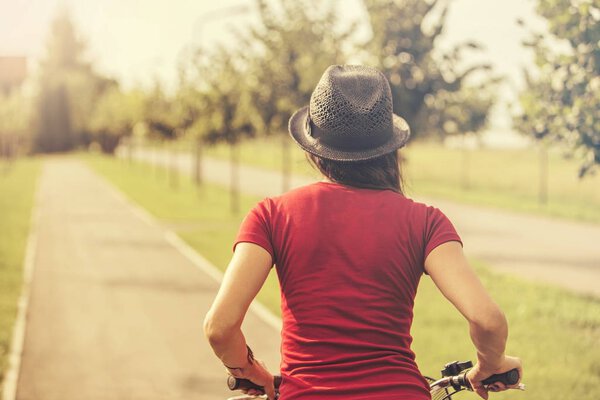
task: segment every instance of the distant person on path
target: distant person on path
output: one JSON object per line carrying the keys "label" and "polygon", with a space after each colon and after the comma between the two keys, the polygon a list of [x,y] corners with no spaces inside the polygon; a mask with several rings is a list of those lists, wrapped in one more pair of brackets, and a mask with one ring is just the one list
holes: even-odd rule
{"label": "distant person on path", "polygon": [[[503,313],[490,297],[470,267],[463,253],[461,241],[452,224],[440,210],[408,199],[403,194],[397,152],[409,139],[409,127],[403,118],[393,114],[391,91],[387,80],[379,70],[362,66],[331,66],[325,72],[312,95],[309,105],[297,111],[289,121],[289,132],[325,178],[321,181],[261,202],[245,217],[236,239],[233,256],[218,294],[205,320],[205,332],[216,354],[234,376],[248,379],[264,387],[270,399],[274,397],[273,376],[253,355],[240,328],[249,306],[274,264],[280,281],[283,325],[280,399],[284,400],[307,399],[385,399],[430,400],[429,386],[419,371],[410,347],[414,300],[421,275],[428,274],[443,294],[468,321],[472,340],[478,355],[477,364],[467,375],[480,397],[488,398],[481,381],[493,374],[521,367],[521,360],[504,355],[508,329]],[[501,384],[491,390],[506,390]]]}

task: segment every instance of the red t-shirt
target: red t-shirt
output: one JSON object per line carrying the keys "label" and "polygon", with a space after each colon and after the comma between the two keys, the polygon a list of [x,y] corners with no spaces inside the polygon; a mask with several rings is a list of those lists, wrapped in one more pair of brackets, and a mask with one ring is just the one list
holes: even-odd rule
{"label": "red t-shirt", "polygon": [[278,273],[281,289],[283,327],[281,372],[283,380],[280,390],[282,400],[307,399],[387,399],[422,400],[430,398],[428,386],[418,369],[411,347],[410,329],[413,317],[413,305],[425,258],[438,245],[460,239],[451,223],[438,209],[415,202],[393,191],[352,188],[333,183],[320,182],[297,189],[277,198],[267,198],[257,205],[243,221],[235,243],[250,242],[261,246],[271,254]]}

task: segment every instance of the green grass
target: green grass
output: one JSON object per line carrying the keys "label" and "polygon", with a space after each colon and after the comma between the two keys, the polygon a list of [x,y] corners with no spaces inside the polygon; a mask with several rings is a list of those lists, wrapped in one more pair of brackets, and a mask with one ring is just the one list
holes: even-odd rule
{"label": "green grass", "polygon": [[21,291],[23,274],[22,268],[25,249],[29,230],[36,183],[40,168],[39,160],[29,159],[18,159],[10,168],[6,168],[0,160],[0,392],[4,374],[6,371],[12,334],[17,308],[17,302]]}
{"label": "green grass", "polygon": [[[411,146],[405,150],[407,160],[404,169],[409,192],[419,195],[435,196],[468,203],[504,208],[518,211],[600,223],[600,175],[591,176],[581,180],[577,177],[578,163],[573,160],[566,160],[556,149],[549,152],[549,171],[547,204],[539,204],[539,162],[537,149],[522,150],[497,150],[485,149],[467,152],[456,149],[449,149],[434,145],[419,144]],[[465,155],[468,160],[468,166],[464,169]]]}
{"label": "green grass", "polygon": [[[597,400],[600,396],[600,300],[572,294],[549,286],[535,284],[495,272],[477,263],[476,268],[485,285],[508,316],[511,328],[508,353],[521,356],[524,361],[527,392],[514,391],[493,395],[491,399]],[[88,162],[132,198],[181,235],[186,241],[223,270],[231,255],[231,244],[243,215],[233,216],[229,213],[227,192],[218,187],[206,185],[200,193],[189,181],[183,181],[177,191],[170,190],[164,175],[157,177],[149,166],[135,164],[131,166],[107,158],[87,157]],[[413,330],[415,351],[420,368],[424,373],[436,376],[445,362],[457,359],[473,359],[475,354],[469,341],[466,323],[447,301],[445,301],[428,278],[424,276],[417,298]],[[275,313],[279,314],[279,296],[276,278],[273,273],[258,298]],[[244,196],[241,209],[248,210],[258,199]],[[456,398],[475,399],[475,395],[466,393]]]}
{"label": "green grass", "polygon": [[[492,395],[491,399],[573,400],[600,399],[600,300],[573,294],[553,287],[530,283],[507,275],[496,273],[476,262],[475,267],[485,286],[507,315],[510,331],[507,353],[521,357],[524,364],[524,381],[527,386],[526,392],[520,393],[514,391]],[[415,339],[413,346],[422,371],[437,374],[444,363],[451,360],[475,359],[475,353],[469,339],[467,326],[464,320],[440,294],[429,278],[424,278],[420,285],[415,308],[415,319],[412,332]],[[476,398],[466,395],[460,398]]]}
{"label": "green grass", "polygon": [[[416,143],[408,146],[402,153],[406,160],[403,166],[406,191],[409,196],[428,196],[448,199],[471,204],[496,207],[522,212],[600,223],[600,173],[581,180],[577,177],[578,164],[576,160],[565,159],[556,148],[549,152],[548,202],[544,204],[539,203],[539,153],[537,149],[504,150],[484,149],[473,151],[446,148],[436,144]],[[241,146],[241,159],[244,163],[274,170],[281,169],[281,138],[275,140],[258,139],[244,142]],[[315,172],[309,166],[302,151],[292,143],[292,163],[293,173],[314,176]],[[205,149],[208,155],[223,158],[227,157],[228,149],[224,144]],[[180,148],[185,150],[185,143],[180,143]]]}

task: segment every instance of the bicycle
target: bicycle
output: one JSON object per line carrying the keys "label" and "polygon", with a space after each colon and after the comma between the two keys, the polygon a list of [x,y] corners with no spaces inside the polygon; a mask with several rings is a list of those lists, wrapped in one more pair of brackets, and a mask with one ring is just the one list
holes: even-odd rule
{"label": "bicycle", "polygon": [[[441,372],[442,378],[436,380],[430,377],[424,376],[429,383],[432,400],[450,400],[452,396],[464,390],[472,390],[471,386],[466,377],[466,372],[473,367],[472,361],[461,362],[455,361],[445,365]],[[495,383],[502,383],[507,386],[515,385],[519,380],[519,374],[517,368],[504,373],[492,375],[482,382],[486,385],[491,385]],[[227,384],[230,390],[234,390],[255,389],[261,391],[264,389],[248,380],[236,378],[230,375],[228,377]],[[248,400],[259,399],[262,397],[244,395],[229,398],[228,400]],[[281,382],[281,376],[275,376],[275,386],[276,392]],[[524,390],[525,386],[521,383],[516,389]]]}

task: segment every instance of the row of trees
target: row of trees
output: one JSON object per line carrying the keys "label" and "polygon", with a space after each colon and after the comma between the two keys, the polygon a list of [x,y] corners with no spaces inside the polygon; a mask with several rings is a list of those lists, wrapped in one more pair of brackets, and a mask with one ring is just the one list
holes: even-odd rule
{"label": "row of trees", "polygon": [[[46,58],[41,65],[36,103],[32,108],[36,128],[32,147],[38,151],[63,151],[97,142],[105,152],[112,153],[120,140],[137,129],[148,136],[165,140],[187,137],[196,143],[198,155],[203,145],[224,141],[232,145],[232,161],[236,159],[235,145],[242,137],[257,135],[282,135],[282,145],[287,149],[287,121],[294,111],[309,102],[311,92],[327,65],[342,63],[364,63],[376,66],[386,74],[392,86],[395,112],[407,119],[412,129],[412,140],[480,131],[485,126],[499,79],[486,63],[466,65],[463,56],[468,52],[481,52],[481,47],[475,40],[461,43],[444,53],[436,45],[444,30],[450,0],[363,0],[373,36],[364,44],[354,38],[355,25],[343,26],[338,17],[335,0],[254,0],[260,23],[237,30],[239,47],[209,51],[197,48],[191,61],[181,65],[179,86],[175,92],[167,95],[158,84],[151,90],[122,90],[117,82],[97,73],[84,57],[84,49],[67,14],[60,15],[53,24]],[[598,47],[600,11],[590,0],[539,0],[538,12],[550,21],[550,33],[570,43],[571,53],[555,54],[542,35],[535,35],[528,45],[534,48],[542,74],[528,76],[528,86],[520,100],[523,112],[514,121],[522,132],[546,140],[557,140],[584,153],[583,175],[600,162],[599,120],[597,115],[600,87]],[[289,156],[285,150],[283,172],[289,172]]]}
{"label": "row of trees", "polygon": [[[374,38],[366,43],[357,43],[353,36],[355,26],[343,26],[339,20],[335,1],[300,0],[255,1],[261,23],[237,31],[240,47],[207,52],[201,49],[196,52],[191,68],[182,65],[180,84],[174,96],[167,96],[158,88],[150,92],[122,91],[116,82],[99,75],[84,59],[84,49],[67,14],[60,15],[53,23],[46,57],[40,68],[35,148],[44,151],[63,151],[94,139],[109,142],[129,133],[137,122],[145,122],[150,135],[170,139],[189,134],[206,143],[218,141],[234,142],[245,136],[259,133],[268,135],[285,133],[288,120],[294,110],[308,103],[312,89],[328,65],[348,62],[367,63],[378,66],[391,79],[395,100],[395,111],[409,120],[413,129],[413,138],[479,130],[483,126],[492,101],[492,79],[479,79],[476,86],[469,83],[470,76],[490,68],[486,65],[463,66],[461,60],[464,51],[479,51],[477,43],[464,43],[446,54],[436,54],[435,43],[443,31],[448,5],[446,1],[411,0],[402,2],[386,0],[365,0]],[[430,29],[425,29],[426,18],[435,21]],[[113,149],[111,142],[102,147],[109,152]]]}
{"label": "row of trees", "polygon": [[525,43],[533,50],[538,71],[526,74],[527,85],[520,98],[521,114],[515,118],[515,125],[522,133],[533,135],[544,142],[559,142],[569,155],[574,155],[583,160],[580,169],[580,176],[585,176],[600,164],[600,3],[596,0],[538,0],[537,12],[548,21],[549,34],[531,33],[531,38]]}

